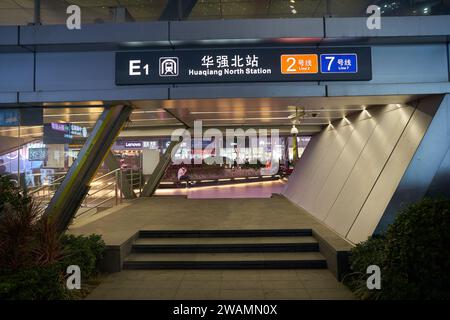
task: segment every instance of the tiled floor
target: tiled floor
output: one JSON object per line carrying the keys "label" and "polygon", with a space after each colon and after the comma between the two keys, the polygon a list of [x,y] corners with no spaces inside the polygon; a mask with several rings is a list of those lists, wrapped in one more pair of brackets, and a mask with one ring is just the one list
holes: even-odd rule
{"label": "tiled floor", "polygon": [[248,299],[254,300],[261,299],[354,299],[353,295],[345,286],[338,282],[328,270],[127,270],[121,272],[108,275],[100,285],[89,295],[88,299],[171,299],[193,300]]}

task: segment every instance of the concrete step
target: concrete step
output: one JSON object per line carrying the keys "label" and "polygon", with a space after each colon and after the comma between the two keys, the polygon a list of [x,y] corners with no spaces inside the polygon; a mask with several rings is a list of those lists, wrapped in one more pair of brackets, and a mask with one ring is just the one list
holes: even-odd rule
{"label": "concrete step", "polygon": [[253,269],[295,268],[300,269],[322,269],[327,267],[326,259],[318,252],[254,252],[252,253],[133,253],[128,256],[124,262],[123,268],[126,269]]}
{"label": "concrete step", "polygon": [[139,238],[180,238],[223,237],[291,237],[312,236],[312,229],[264,229],[244,230],[238,229],[236,230],[141,230],[139,233]]}
{"label": "concrete step", "polygon": [[292,236],[290,237],[223,237],[199,238],[138,238],[132,247],[132,252],[137,253],[155,253],[162,252],[160,253],[204,252],[310,252],[319,250],[319,246],[317,242],[314,238],[309,236],[297,237]]}

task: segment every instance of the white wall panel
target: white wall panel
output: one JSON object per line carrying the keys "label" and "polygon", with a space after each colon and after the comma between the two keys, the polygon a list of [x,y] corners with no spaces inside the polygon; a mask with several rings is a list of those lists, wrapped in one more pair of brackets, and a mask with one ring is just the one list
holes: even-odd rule
{"label": "white wall panel", "polygon": [[325,221],[327,224],[340,234],[345,236],[349,230],[371,190],[400,136],[412,113],[412,109],[408,108],[399,108],[399,109],[382,114],[376,119],[377,125],[374,132],[368,141],[339,196]]}
{"label": "white wall panel", "polygon": [[309,200],[306,205],[306,209],[311,212],[315,212],[316,199],[320,191],[323,187],[328,177],[333,170],[337,162],[337,160],[340,156],[346,145],[351,135],[353,130],[353,126],[349,125],[345,125],[334,131],[336,135],[336,137],[333,142],[329,147],[326,155],[313,175],[309,185],[305,192],[305,198]]}
{"label": "white wall panel", "polygon": [[337,135],[335,130],[326,130],[321,137],[319,137],[320,140],[316,148],[315,156],[308,167],[303,177],[303,182],[300,186],[297,200],[297,204],[302,204],[300,205],[308,211],[311,204],[311,200],[306,197],[306,192],[312,183],[313,177],[317,169],[320,167],[321,163],[327,155],[329,149],[334,142]]}
{"label": "white wall panel", "polygon": [[395,104],[370,108],[368,112],[362,112],[349,117],[350,125],[344,125],[346,121],[340,121],[333,129],[327,128],[313,139],[298,163],[285,191],[285,195],[292,201],[306,210],[344,237],[355,243],[366,240],[375,230],[412,159],[436,111],[423,103],[417,107]]}
{"label": "white wall panel", "polygon": [[332,172],[331,172],[323,186],[318,192],[315,202],[314,210],[310,212],[323,221],[330,211],[339,194],[362,151],[364,146],[376,127],[376,122],[372,119],[368,119],[352,124],[353,128],[352,134],[347,143],[343,151],[337,160]]}
{"label": "white wall panel", "polygon": [[304,180],[304,177],[307,171],[302,168],[308,168],[314,160],[314,155],[318,146],[320,142],[320,137],[322,137],[322,134],[315,134],[311,139],[307,146],[308,152],[304,152],[302,156],[298,161],[295,167],[293,172],[290,177],[291,177],[289,184],[284,191],[284,195],[293,202],[297,201],[296,197],[299,193],[300,187]]}
{"label": "white wall panel", "polygon": [[[311,150],[314,150],[310,158],[304,153],[305,158],[303,157],[297,162],[296,167],[301,170],[296,169],[297,173],[296,179],[300,182],[296,186],[294,191],[293,189],[294,194],[291,200],[295,203],[302,202],[302,206],[304,206],[305,197],[304,196],[305,191],[310,183],[312,176],[324,155],[325,155],[328,147],[333,141],[334,135],[330,130],[324,130],[321,134],[317,135],[312,139],[317,141],[311,141],[310,144],[313,143]],[[309,150],[309,144],[307,148]]]}
{"label": "white wall panel", "polygon": [[355,243],[367,240],[368,236],[373,233],[379,221],[394,193],[402,177],[430,123],[432,118],[430,115],[425,113],[420,110],[416,110],[413,115],[398,143],[383,171],[353,225],[347,235],[348,239]]}

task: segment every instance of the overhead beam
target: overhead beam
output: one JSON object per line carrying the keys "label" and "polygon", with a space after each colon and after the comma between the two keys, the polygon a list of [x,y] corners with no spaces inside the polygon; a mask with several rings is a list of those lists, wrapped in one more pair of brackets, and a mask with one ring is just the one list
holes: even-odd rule
{"label": "overhead beam", "polygon": [[187,19],[198,0],[167,0],[166,6],[163,10],[159,19],[161,21],[166,21],[183,20]]}
{"label": "overhead beam", "polygon": [[118,6],[120,7],[114,7],[111,9],[114,23],[134,22],[135,21],[134,19],[126,7],[122,7]]}
{"label": "overhead beam", "polygon": [[[193,126],[193,121],[190,119],[184,119],[171,110],[167,108],[163,108],[167,113],[185,126],[185,128],[192,128]],[[189,113],[187,110],[185,117],[186,118],[190,118]]]}
{"label": "overhead beam", "polygon": [[68,227],[88,192],[90,183],[99,167],[104,160],[114,141],[127,121],[132,111],[131,106],[120,105],[115,106],[106,107],[96,123],[88,138],[58,189],[47,207],[46,212],[55,222],[58,233],[63,233]]}

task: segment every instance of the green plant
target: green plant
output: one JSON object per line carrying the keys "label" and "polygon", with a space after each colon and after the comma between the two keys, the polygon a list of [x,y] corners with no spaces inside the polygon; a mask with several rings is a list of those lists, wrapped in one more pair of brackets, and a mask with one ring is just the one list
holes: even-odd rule
{"label": "green plant", "polygon": [[18,188],[3,178],[0,181],[0,201],[1,206],[0,217],[0,299],[27,299],[34,300],[78,298],[83,296],[82,292],[66,290],[65,278],[67,266],[72,265],[78,265],[82,273],[82,281],[85,283],[89,282],[92,275],[98,272],[98,263],[101,258],[105,247],[100,235],[92,235],[87,237],[67,235],[59,236],[53,219],[44,213],[42,207]]}
{"label": "green plant", "polygon": [[30,198],[21,189],[16,187],[12,181],[7,177],[0,176],[0,215],[5,211],[5,206],[11,208],[17,209],[24,205],[29,204]]}
{"label": "green plant", "polygon": [[64,276],[59,265],[55,264],[44,266],[36,266],[12,272],[4,272],[0,274],[0,300],[60,300],[70,298],[70,293],[66,288],[64,284]]}
{"label": "green plant", "polygon": [[376,236],[370,238],[366,241],[355,246],[352,251],[350,260],[352,273],[346,274],[343,281],[351,288],[358,297],[365,300],[367,299],[376,300],[380,298],[380,290],[368,290],[366,285],[367,277],[366,271],[368,265],[374,265],[383,266],[385,259],[385,238],[381,236]]}
{"label": "green plant", "polygon": [[[418,203],[411,206],[400,212],[394,222],[381,237],[374,237],[365,242],[358,245],[353,249],[350,261],[352,272],[345,277],[345,281],[355,292],[359,296],[364,299],[450,299],[450,239],[450,201],[445,199],[434,199],[426,198]],[[368,290],[366,286],[366,267],[375,264],[381,268],[381,290]]]}
{"label": "green plant", "polygon": [[70,265],[79,265],[83,278],[88,278],[99,272],[99,268],[98,264],[103,255],[105,244],[100,235],[93,234],[86,237],[85,236],[65,235],[62,237],[61,241],[64,248],[63,254],[64,256],[61,262],[64,268]]}

